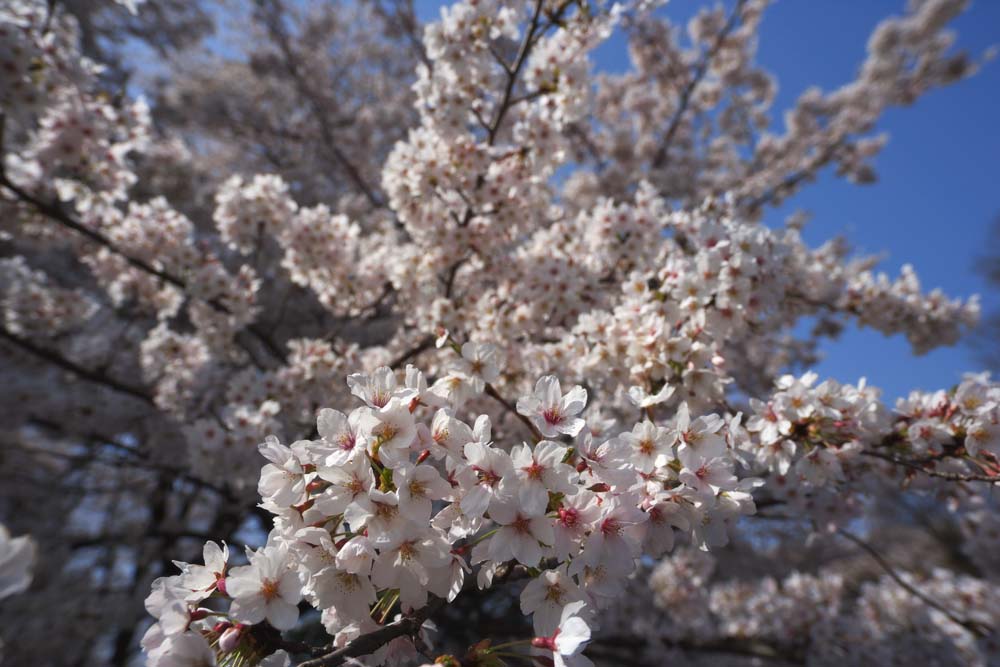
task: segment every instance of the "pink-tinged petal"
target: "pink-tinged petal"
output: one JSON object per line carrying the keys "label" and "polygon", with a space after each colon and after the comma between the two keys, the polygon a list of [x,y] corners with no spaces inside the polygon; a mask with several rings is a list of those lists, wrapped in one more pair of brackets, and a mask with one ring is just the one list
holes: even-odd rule
{"label": "pink-tinged petal", "polygon": [[297,604],[302,597],[301,588],[301,581],[296,571],[289,571],[283,575],[279,581],[278,592],[280,598],[291,604]]}
{"label": "pink-tinged petal", "polygon": [[575,437],[582,431],[586,424],[584,420],[577,417],[565,419],[563,423],[558,427],[558,432]]}
{"label": "pink-tinged petal", "polygon": [[229,613],[231,618],[239,622],[249,624],[254,624],[262,622],[266,616],[266,606],[263,597],[259,595],[254,596],[238,598],[231,604]]}
{"label": "pink-tinged petal", "polygon": [[585,642],[589,641],[591,635],[589,627],[581,618],[574,616],[564,621],[560,626],[560,633],[556,636],[555,641],[556,647],[559,653],[565,655],[574,655]]}
{"label": "pink-tinged petal", "polygon": [[296,625],[298,618],[298,610],[296,605],[289,603],[282,599],[278,598],[270,601],[267,605],[266,614],[267,619],[272,626],[279,630],[288,630],[292,628]]}
{"label": "pink-tinged petal", "polygon": [[576,384],[562,399],[562,407],[564,412],[571,415],[577,414],[583,410],[586,405],[588,397],[586,389]]}
{"label": "pink-tinged petal", "polygon": [[530,516],[538,516],[543,515],[548,504],[548,492],[541,483],[534,481],[524,481],[520,483],[518,491],[518,498],[525,515]]}
{"label": "pink-tinged petal", "polygon": [[260,580],[249,566],[243,566],[233,569],[226,581],[226,591],[232,597],[247,597],[255,594],[259,592],[261,585]]}

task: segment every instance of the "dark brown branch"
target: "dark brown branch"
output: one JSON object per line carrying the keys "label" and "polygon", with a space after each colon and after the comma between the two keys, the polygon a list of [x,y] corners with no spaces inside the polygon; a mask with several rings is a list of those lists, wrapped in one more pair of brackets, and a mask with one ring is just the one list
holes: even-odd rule
{"label": "dark brown branch", "polygon": [[372,632],[362,635],[345,646],[321,656],[300,663],[298,667],[335,667],[343,664],[350,659],[372,654],[382,646],[399,637],[416,635],[424,621],[444,605],[444,599],[435,598],[428,605],[412,614]]}
{"label": "dark brown branch", "polygon": [[38,358],[61,368],[89,382],[97,384],[140,400],[150,405],[155,405],[153,398],[143,389],[126,384],[109,376],[88,369],[73,362],[54,351],[43,348],[28,340],[14,334],[0,327],[0,338],[16,347],[29,353]]}
{"label": "dark brown branch", "polygon": [[920,462],[907,460],[898,458],[891,455],[870,451],[863,451],[863,455],[879,459],[917,471],[929,476],[951,481],[962,482],[972,482],[976,481],[996,484],[1000,484],[1000,477],[983,474],[974,474],[954,473],[934,470],[925,468]]}
{"label": "dark brown branch", "polygon": [[99,232],[88,227],[75,220],[64,211],[58,204],[44,201],[21,188],[9,180],[5,173],[0,170],[0,184],[12,192],[21,201],[31,205],[37,212],[75,231],[95,243],[107,249],[127,262],[130,266],[145,272],[181,289],[185,289],[186,285],[182,280],[154,267],[145,261],[130,256],[112,241]]}
{"label": "dark brown branch", "polygon": [[349,178],[375,208],[384,208],[386,203],[367,182],[359,170],[348,158],[338,146],[324,108],[317,95],[301,71],[299,60],[292,47],[290,38],[283,25],[284,9],[281,0],[257,0],[257,5],[269,35],[282,54],[286,71],[292,79],[298,92],[307,102],[319,128],[323,145],[341,167]]}
{"label": "dark brown branch", "polygon": [[718,53],[726,38],[736,26],[746,0],[739,0],[736,4],[726,23],[717,36],[712,46],[701,58],[692,77],[681,93],[679,104],[669,123],[663,139],[650,165],[654,168],[659,168],[667,164],[671,144],[690,103],[693,94],[705,76],[712,61]]}
{"label": "dark brown branch", "polygon": [[408,350],[393,360],[388,363],[389,367],[395,369],[414,358],[422,352],[427,350],[434,346],[435,340],[433,336],[427,336],[421,340],[418,344]]}
{"label": "dark brown branch", "polygon": [[518,412],[515,407],[500,394],[493,385],[486,383],[484,392],[500,404],[511,414],[521,421],[529,429],[536,441],[545,440],[544,436],[530,419]]}
{"label": "dark brown branch", "polygon": [[[181,279],[165,271],[158,269],[145,261],[131,256],[103,234],[84,225],[68,214],[58,203],[44,201],[11,182],[1,168],[0,170],[0,185],[9,190],[22,202],[28,204],[45,217],[78,233],[94,243],[108,250],[133,267],[187,292],[187,284]],[[251,324],[247,328],[264,347],[279,361],[284,361],[284,356],[279,347],[263,332]],[[210,299],[205,302],[218,312],[230,313],[229,309],[217,299]]]}
{"label": "dark brown branch", "polygon": [[[540,26],[540,19],[544,0],[536,0],[534,11],[526,34],[521,44],[513,65],[509,66],[503,65],[502,59],[498,58],[507,73],[507,79],[501,100],[493,120],[489,126],[487,136],[487,143],[490,147],[494,144],[497,134],[504,117],[511,106],[512,93],[520,73],[535,42],[535,38]],[[558,10],[562,12],[565,8],[565,4]]]}

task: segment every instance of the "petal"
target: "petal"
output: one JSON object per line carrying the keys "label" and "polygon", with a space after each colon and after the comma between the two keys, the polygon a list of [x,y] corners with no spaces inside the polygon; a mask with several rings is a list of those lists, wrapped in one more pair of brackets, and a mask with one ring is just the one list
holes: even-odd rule
{"label": "petal", "polygon": [[259,595],[252,595],[254,596],[238,598],[233,601],[230,607],[229,614],[236,621],[248,624],[254,624],[262,622],[266,616],[266,609],[263,597]]}
{"label": "petal", "polygon": [[298,610],[296,606],[287,602],[282,599],[278,598],[270,601],[267,605],[266,616],[268,621],[278,630],[288,630],[295,626],[298,619]]}
{"label": "petal", "polygon": [[562,399],[562,406],[565,413],[569,415],[574,415],[580,413],[586,405],[588,396],[586,389],[576,384]]}

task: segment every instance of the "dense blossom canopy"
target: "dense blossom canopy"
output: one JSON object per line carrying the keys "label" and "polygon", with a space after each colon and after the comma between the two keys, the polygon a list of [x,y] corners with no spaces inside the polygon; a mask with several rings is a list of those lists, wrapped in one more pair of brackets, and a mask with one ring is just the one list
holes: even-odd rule
{"label": "dense blossom canopy", "polygon": [[[859,184],[875,180],[871,159],[885,142],[871,131],[882,112],[975,72],[948,29],[964,0],[921,0],[876,27],[856,79],[833,91],[809,90],[771,126],[776,81],[753,59],[766,0],[739,0],[698,12],[682,34],[650,0],[460,0],[422,27],[406,2],[363,1],[341,7],[265,0],[231,4],[251,42],[241,57],[180,52],[211,13],[204,3],[11,0],[0,9],[0,357],[5,372],[2,518],[21,538],[0,529],[0,631],[11,664],[198,666],[460,665],[464,666],[697,663],[724,655],[735,665],[763,657],[789,664],[1000,665],[1000,523],[992,490],[1000,481],[1000,386],[986,374],[968,374],[958,386],[887,402],[863,380],[847,385],[805,371],[822,341],[851,323],[906,337],[916,355],[957,342],[978,319],[978,303],[924,290],[910,266],[892,278],[836,240],[810,248],[797,218],[777,227],[762,224],[763,211],[793,195],[827,165]],[[117,26],[169,55],[148,101],[121,83],[129,68],[101,39]],[[617,30],[628,38],[632,69],[615,75],[594,73],[589,54]]]}

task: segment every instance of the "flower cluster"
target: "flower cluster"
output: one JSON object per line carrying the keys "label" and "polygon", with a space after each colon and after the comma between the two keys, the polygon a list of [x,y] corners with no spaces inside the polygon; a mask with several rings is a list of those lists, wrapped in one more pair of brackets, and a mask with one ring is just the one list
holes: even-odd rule
{"label": "flower cluster", "polygon": [[[347,377],[352,394],[364,403],[347,414],[327,407],[317,414],[317,439],[296,441],[287,447],[270,435],[259,448],[266,460],[258,486],[263,508],[276,516],[265,546],[246,554],[250,564],[227,570],[228,552],[211,543],[205,546],[205,565],[182,565],[183,574],[158,580],[149,604],[160,621],[144,642],[154,665],[187,647],[192,629],[222,653],[255,651],[267,642],[255,627],[266,620],[274,629],[287,630],[296,624],[300,599],[322,612],[323,623],[336,646],[379,627],[397,603],[404,613],[423,608],[432,595],[452,602],[461,592],[474,567],[479,587],[488,586],[498,570],[518,565],[535,574],[521,596],[522,611],[533,616],[537,647],[572,657],[584,639],[569,647],[559,629],[579,624],[615,596],[643,552],[659,555],[672,548],[677,531],[704,545],[725,545],[727,521],[754,511],[750,480],[737,480],[723,420],[715,415],[692,420],[683,404],[676,418],[663,426],[647,420],[613,438],[594,438],[582,416],[588,393],[579,385],[564,393],[555,376],[539,378],[532,393],[517,400],[516,413],[530,424],[538,441],[505,447],[493,442],[489,416],[479,415],[472,425],[458,417],[466,402],[482,392],[498,374],[496,351],[490,345],[469,343],[455,350],[462,356],[451,372],[430,387],[419,370],[408,366],[404,383],[388,368]],[[196,606],[211,596],[232,600],[227,612],[207,612]],[[209,615],[224,617],[213,625],[191,624]]]}
{"label": "flower cluster", "polygon": [[[394,664],[419,660],[437,620],[472,613],[483,625],[447,628],[441,644],[469,654],[437,663],[495,665],[511,653],[544,664],[586,665],[583,650],[619,663],[635,657],[603,654],[617,627],[602,618],[626,589],[644,585],[648,559],[666,557],[651,580],[677,629],[656,650],[745,640],[736,647],[855,644],[828,654],[867,660],[913,641],[885,612],[916,628],[970,662],[979,659],[990,631],[946,617],[920,589],[969,601],[979,624],[995,627],[988,587],[1000,548],[994,489],[1000,476],[1000,393],[989,375],[968,375],[957,388],[884,404],[873,387],[785,374],[811,364],[824,338],[853,323],[907,338],[916,354],[958,340],[978,318],[978,302],[925,289],[910,266],[892,278],[836,240],[812,248],[803,239],[801,217],[765,226],[762,211],[795,193],[827,164],[859,183],[875,177],[870,162],[885,140],[869,133],[881,112],[974,71],[947,29],[964,0],[923,0],[875,29],[857,79],[831,92],[807,90],[774,130],[776,81],[754,62],[765,1],[749,0],[695,12],[684,35],[649,0],[460,0],[422,27],[407,3],[253,2],[249,40],[221,40],[237,51],[166,59],[151,109],[122,84],[129,68],[110,47],[126,33],[162,53],[198,41],[201,3],[66,3],[14,0],[0,8],[0,363],[4,367],[2,506],[39,537],[46,574],[0,613],[8,632],[29,638],[8,650],[17,663],[126,664],[143,634],[138,595],[157,577],[147,608],[157,620],[142,642],[152,665],[280,665],[293,654]],[[873,527],[919,504],[947,525],[934,533],[954,542],[945,571],[859,581],[801,560],[779,569],[813,540],[859,525]],[[595,73],[591,55],[615,29],[628,39],[632,67],[621,73]],[[306,647],[281,633],[318,620],[330,636],[323,647]],[[497,629],[498,646],[482,637],[490,613],[521,609]],[[713,556],[726,580],[707,590]],[[817,318],[812,334],[801,336],[803,318]],[[651,620],[638,635],[664,635]],[[187,564],[204,545],[204,564]]]}

